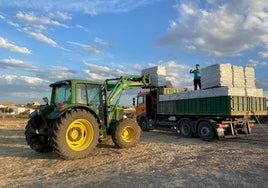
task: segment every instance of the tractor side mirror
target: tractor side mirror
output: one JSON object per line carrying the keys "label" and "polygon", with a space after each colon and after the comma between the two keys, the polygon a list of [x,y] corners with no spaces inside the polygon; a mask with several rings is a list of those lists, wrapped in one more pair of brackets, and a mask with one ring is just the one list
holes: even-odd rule
{"label": "tractor side mirror", "polygon": [[48,105],[49,101],[47,97],[43,97],[43,101],[47,104],[45,105]]}

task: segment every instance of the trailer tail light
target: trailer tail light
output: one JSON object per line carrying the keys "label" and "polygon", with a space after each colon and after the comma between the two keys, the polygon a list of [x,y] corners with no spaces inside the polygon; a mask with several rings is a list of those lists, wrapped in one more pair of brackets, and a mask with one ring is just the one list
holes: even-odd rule
{"label": "trailer tail light", "polygon": [[250,122],[247,124],[251,127],[255,126],[254,125],[254,123],[252,122]]}
{"label": "trailer tail light", "polygon": [[218,128],[223,128],[224,129],[228,127],[228,124],[217,124]]}

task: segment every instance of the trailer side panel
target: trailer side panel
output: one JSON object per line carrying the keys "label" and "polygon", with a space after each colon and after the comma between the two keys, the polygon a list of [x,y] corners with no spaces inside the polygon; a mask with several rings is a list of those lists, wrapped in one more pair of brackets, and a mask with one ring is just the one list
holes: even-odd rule
{"label": "trailer side panel", "polygon": [[266,99],[263,97],[254,97],[232,96],[219,96],[217,97],[198,98],[190,99],[183,99],[173,100],[159,101],[157,109],[157,113],[160,114],[186,115],[192,115],[227,116],[234,116],[257,115],[262,115],[267,113],[265,106]]}

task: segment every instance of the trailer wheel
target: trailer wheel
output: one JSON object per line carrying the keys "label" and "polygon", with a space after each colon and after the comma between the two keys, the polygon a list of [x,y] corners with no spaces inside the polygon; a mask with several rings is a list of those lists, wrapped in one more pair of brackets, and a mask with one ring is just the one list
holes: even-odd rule
{"label": "trailer wheel", "polygon": [[53,141],[53,148],[55,152],[61,157],[65,159],[75,159],[84,158],[88,156],[96,146],[98,144],[99,134],[99,124],[94,116],[90,113],[85,110],[79,109],[75,109],[65,113],[61,117],[56,120],[53,129],[53,133],[52,137]]}
{"label": "trailer wheel", "polygon": [[203,121],[198,125],[198,134],[201,139],[206,141],[210,141],[210,140],[214,139],[215,135],[213,128],[209,122]]}
{"label": "trailer wheel", "polygon": [[193,133],[191,123],[189,119],[186,119],[182,120],[179,124],[180,135],[186,138],[189,138],[193,136]]}
{"label": "trailer wheel", "polygon": [[142,130],[144,131],[148,131],[148,119],[145,117],[141,117],[140,122],[139,124]]}
{"label": "trailer wheel", "polygon": [[119,123],[115,128],[112,135],[112,139],[116,146],[120,147],[121,148],[127,148],[131,147],[135,145],[139,142],[141,133],[141,129],[139,125],[137,125],[137,123],[131,120],[127,119]]}

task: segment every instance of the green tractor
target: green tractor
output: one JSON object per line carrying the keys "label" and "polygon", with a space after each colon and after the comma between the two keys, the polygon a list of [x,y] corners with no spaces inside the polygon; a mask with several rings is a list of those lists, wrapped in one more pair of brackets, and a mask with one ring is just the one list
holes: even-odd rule
{"label": "green tractor", "polygon": [[136,122],[132,120],[123,118],[123,108],[119,106],[120,93],[124,90],[130,88],[145,88],[150,86],[151,81],[149,76],[128,75],[113,79],[108,79],[103,83],[84,80],[71,79],[59,81],[51,84],[52,90],[50,104],[47,98],[43,98],[47,104],[30,114],[30,118],[25,128],[25,136],[27,143],[34,151],[42,153],[54,152],[64,159],[75,159],[84,158],[88,156],[96,146],[100,142],[108,139],[108,135],[111,135],[113,142],[120,148],[126,148],[134,146],[139,142],[141,132],[140,128]]}

